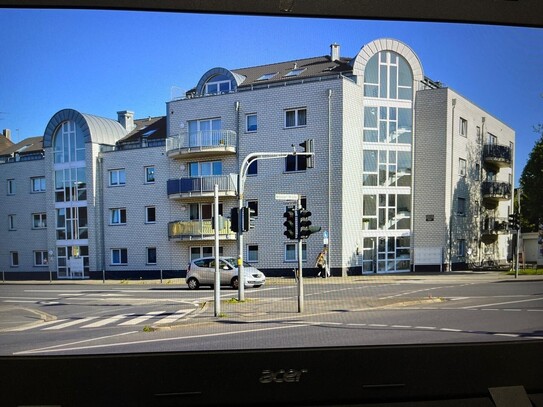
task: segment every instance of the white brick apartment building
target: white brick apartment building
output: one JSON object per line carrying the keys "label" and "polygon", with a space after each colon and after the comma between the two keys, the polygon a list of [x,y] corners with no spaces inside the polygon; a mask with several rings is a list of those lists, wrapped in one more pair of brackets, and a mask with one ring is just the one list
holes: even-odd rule
{"label": "white brick apartment building", "polygon": [[[315,258],[323,246],[323,231],[329,234],[330,262],[334,275],[456,268],[487,260],[506,262],[510,246],[505,221],[512,205],[514,131],[449,88],[440,86],[425,77],[418,56],[406,45],[396,40],[382,39],[366,44],[354,58],[341,58],[339,46],[333,44],[329,55],[242,69],[211,68],[185,97],[167,102],[166,117],[134,120],[132,112],[119,112],[118,122],[66,109],[55,114],[46,127],[42,146],[32,153],[40,160],[25,160],[24,142],[3,147],[0,177],[6,188],[0,199],[9,212],[0,219],[0,269],[9,272],[49,275],[60,278],[110,275],[119,277],[154,276],[158,270],[181,276],[191,258],[212,254],[214,245],[211,219],[214,183],[219,184],[219,209],[226,218],[237,203],[236,178],[241,160],[253,152],[290,152],[307,138],[315,141],[315,168],[307,168],[303,155],[254,161],[249,168],[243,200],[256,211],[255,228],[244,234],[244,258],[270,275],[290,275],[296,264],[295,242],[283,236],[285,203],[274,199],[276,193],[302,194],[304,206],[312,212],[311,221],[323,229],[304,242],[304,268],[314,269]],[[237,255],[237,240],[227,221],[220,233],[220,252],[225,255]]]}

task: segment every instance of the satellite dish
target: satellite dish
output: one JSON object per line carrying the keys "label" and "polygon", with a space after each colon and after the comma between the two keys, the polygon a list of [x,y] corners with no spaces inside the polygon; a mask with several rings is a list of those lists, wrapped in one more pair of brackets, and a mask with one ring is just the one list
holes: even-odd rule
{"label": "satellite dish", "polygon": [[184,122],[181,122],[180,124],[180,128],[184,128],[185,126]]}

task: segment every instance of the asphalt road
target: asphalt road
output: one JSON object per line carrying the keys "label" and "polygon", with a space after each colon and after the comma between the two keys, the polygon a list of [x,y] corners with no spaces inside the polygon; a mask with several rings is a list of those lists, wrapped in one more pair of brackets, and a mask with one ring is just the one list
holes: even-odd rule
{"label": "asphalt road", "polygon": [[0,284],[0,353],[4,355],[41,355],[242,349],[262,349],[292,347],[468,342],[543,339],[543,277],[523,277],[516,278],[498,273],[447,273],[435,275],[364,276],[326,279],[304,278],[304,313],[298,313],[297,289],[293,279],[271,279],[261,289],[246,289],[246,302],[236,302],[237,291],[222,287],[221,315],[216,316],[212,289],[189,290],[181,281],[170,284],[136,283],[67,282],[26,284]]}

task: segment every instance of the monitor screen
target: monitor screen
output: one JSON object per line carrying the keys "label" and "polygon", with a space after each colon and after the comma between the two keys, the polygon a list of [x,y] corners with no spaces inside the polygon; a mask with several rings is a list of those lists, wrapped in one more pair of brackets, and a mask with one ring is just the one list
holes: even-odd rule
{"label": "monitor screen", "polygon": [[79,5],[92,8],[0,8],[0,25],[4,31],[0,110],[0,177],[3,184],[0,257],[0,362],[10,374],[2,384],[12,405],[119,405],[314,404],[423,402],[502,403],[508,397],[541,405],[543,383],[536,372],[543,355],[541,205],[537,205],[541,139],[543,32],[537,19],[508,20],[509,2],[484,17],[449,14],[349,14],[349,7],[306,9],[300,3],[281,1],[278,10],[191,7],[173,13],[169,6]]}

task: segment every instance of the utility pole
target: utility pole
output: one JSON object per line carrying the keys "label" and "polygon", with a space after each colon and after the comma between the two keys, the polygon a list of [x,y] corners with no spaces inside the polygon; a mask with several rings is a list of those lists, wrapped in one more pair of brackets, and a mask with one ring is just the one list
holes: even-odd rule
{"label": "utility pole", "polygon": [[520,199],[521,189],[517,187],[517,202],[518,206],[517,213],[517,219],[518,225],[516,237],[516,255],[515,274],[515,278],[518,278],[519,266],[519,261],[520,239],[520,235],[521,231],[520,224]]}
{"label": "utility pole", "polygon": [[219,266],[220,262],[219,251],[219,211],[218,188],[218,184],[214,184],[214,201],[213,220],[214,234],[215,244],[214,248],[215,262],[214,297],[214,313],[215,317],[219,317],[221,312],[220,305],[220,270]]}

